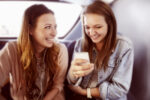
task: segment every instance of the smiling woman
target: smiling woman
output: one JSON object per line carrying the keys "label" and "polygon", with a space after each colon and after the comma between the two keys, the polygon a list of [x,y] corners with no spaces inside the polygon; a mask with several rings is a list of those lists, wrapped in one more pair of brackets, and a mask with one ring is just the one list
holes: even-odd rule
{"label": "smiling woman", "polygon": [[[127,38],[123,36],[117,34],[117,30],[116,19],[114,15],[112,10],[109,5],[105,3],[100,0],[95,0],[94,2],[88,5],[83,9],[83,13],[81,14],[82,22],[82,29],[83,36],[81,39],[77,40],[74,49],[73,57],[76,52],[88,52],[90,60],[90,63],[85,63],[84,59],[83,58],[77,59],[73,59],[71,63],[69,71],[67,77],[69,85],[70,91],[71,89],[74,93],[71,92],[67,99],[70,100],[127,100],[127,94],[129,90],[131,81],[133,67],[134,55],[133,45],[130,39]],[[79,82],[79,81],[82,77],[82,81]],[[78,84],[78,86],[75,85]]]}
{"label": "smiling woman", "polygon": [[[30,6],[25,10],[23,20],[21,31],[17,41],[8,42],[0,52],[0,89],[6,85],[4,84],[10,83],[11,88],[11,95],[13,99],[14,100],[64,100],[63,91],[64,82],[65,76],[67,70],[68,62],[68,54],[67,49],[63,44],[59,43],[55,40],[56,33],[56,21],[54,12],[46,7],[45,5],[41,4],[35,4]],[[0,94],[0,100],[2,100],[1,93]]]}
{"label": "smiling woman", "polygon": [[[82,8],[78,5],[69,3],[56,2],[46,1],[41,2],[39,1],[0,1],[0,10],[1,14],[0,19],[0,37],[18,37],[20,32],[21,22],[23,13],[28,6],[35,4],[41,4],[41,3],[45,5],[49,8],[53,10],[55,12],[55,16],[57,20],[58,19],[56,23],[57,23],[58,27],[57,26],[58,33],[56,37],[62,37],[66,34],[68,33],[68,32],[73,26],[79,16],[80,13]],[[70,19],[70,15],[74,15],[71,17]]]}

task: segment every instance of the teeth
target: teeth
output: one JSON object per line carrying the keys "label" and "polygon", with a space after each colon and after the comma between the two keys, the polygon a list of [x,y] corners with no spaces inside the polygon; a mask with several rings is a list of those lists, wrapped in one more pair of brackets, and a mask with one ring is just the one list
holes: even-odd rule
{"label": "teeth", "polygon": [[53,41],[53,39],[47,39],[45,40],[52,41]]}
{"label": "teeth", "polygon": [[93,39],[95,39],[100,36],[98,35],[92,36]]}

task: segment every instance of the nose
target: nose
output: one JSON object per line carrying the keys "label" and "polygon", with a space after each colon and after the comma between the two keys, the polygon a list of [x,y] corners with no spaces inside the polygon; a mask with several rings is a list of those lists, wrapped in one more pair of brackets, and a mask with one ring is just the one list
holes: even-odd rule
{"label": "nose", "polygon": [[56,36],[57,32],[56,28],[54,27],[51,28],[50,36],[53,38]]}
{"label": "nose", "polygon": [[91,28],[89,30],[89,35],[91,36],[95,34],[94,30],[95,29]]}

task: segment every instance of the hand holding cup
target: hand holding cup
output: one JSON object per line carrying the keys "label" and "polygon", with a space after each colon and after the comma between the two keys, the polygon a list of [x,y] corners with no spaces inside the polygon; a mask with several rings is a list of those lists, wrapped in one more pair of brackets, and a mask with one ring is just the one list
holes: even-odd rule
{"label": "hand holding cup", "polygon": [[74,58],[71,65],[72,69],[72,72],[73,74],[76,78],[85,76],[92,72],[94,68],[94,65],[91,63],[90,62],[88,52],[77,52],[79,53],[75,53]]}

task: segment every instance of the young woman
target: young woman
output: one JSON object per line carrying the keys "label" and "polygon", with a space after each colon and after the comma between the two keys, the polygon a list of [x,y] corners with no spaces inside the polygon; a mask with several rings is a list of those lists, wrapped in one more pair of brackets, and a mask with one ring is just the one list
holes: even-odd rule
{"label": "young woman", "polygon": [[63,91],[62,93],[63,88],[63,84],[68,64],[68,55],[67,50],[65,46],[55,41],[55,37],[57,33],[56,29],[57,27],[55,19],[54,12],[49,9],[43,5],[41,4],[37,4],[39,5],[33,5],[26,9],[24,16],[21,33],[17,41],[9,42],[8,42],[5,46],[0,52],[0,87],[2,87],[8,82],[10,82],[11,86],[11,95],[14,100],[64,100]]}
{"label": "young woman", "polygon": [[[100,1],[96,1],[86,7],[83,11],[82,17],[83,33],[83,39],[76,41],[74,52],[84,51],[89,53],[90,60],[90,64],[87,60],[81,59],[76,59],[72,61],[70,69],[67,77],[68,81],[71,85],[69,86],[71,90],[80,95],[80,100],[93,99],[102,100],[100,99],[107,100],[127,100],[126,96],[129,90],[131,82],[132,77],[133,63],[134,54],[133,53],[133,49],[131,41],[127,38],[120,35],[117,35],[117,30],[116,21],[113,13],[111,9],[108,5],[103,2],[99,0]],[[79,85],[80,86],[73,85],[80,81],[78,81],[82,76],[82,80]]]}

